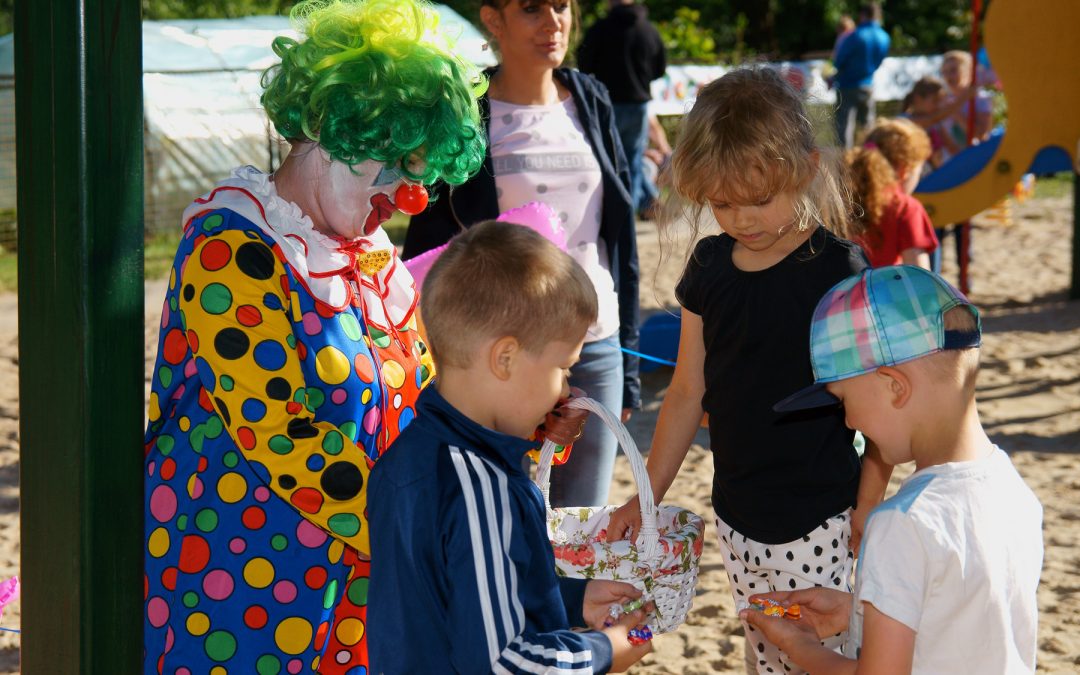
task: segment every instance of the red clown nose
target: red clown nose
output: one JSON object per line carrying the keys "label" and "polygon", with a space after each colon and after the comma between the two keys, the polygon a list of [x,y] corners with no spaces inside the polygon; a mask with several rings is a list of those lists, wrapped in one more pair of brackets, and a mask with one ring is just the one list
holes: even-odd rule
{"label": "red clown nose", "polygon": [[407,215],[411,216],[419,214],[427,207],[429,200],[429,196],[426,189],[423,185],[417,184],[403,183],[396,191],[394,200],[396,208],[401,212]]}

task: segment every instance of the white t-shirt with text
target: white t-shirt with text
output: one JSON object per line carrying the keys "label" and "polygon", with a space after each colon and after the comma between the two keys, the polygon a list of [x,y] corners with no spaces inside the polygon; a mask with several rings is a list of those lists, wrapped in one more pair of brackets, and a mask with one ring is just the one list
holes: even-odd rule
{"label": "white t-shirt with text", "polygon": [[602,214],[603,188],[599,164],[587,140],[572,97],[552,105],[516,105],[492,99],[489,137],[499,209],[504,212],[533,201],[544,202],[557,213],[567,236],[569,253],[581,266],[593,282],[599,301],[598,321],[588,330],[586,341],[594,341],[614,335],[619,329],[618,301],[605,244],[599,237]]}

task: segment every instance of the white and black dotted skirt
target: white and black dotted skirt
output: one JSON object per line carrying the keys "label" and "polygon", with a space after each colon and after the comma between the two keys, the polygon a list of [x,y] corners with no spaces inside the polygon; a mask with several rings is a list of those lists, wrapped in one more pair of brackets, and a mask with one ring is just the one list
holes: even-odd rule
{"label": "white and black dotted skirt", "polygon": [[[850,509],[828,519],[808,534],[794,541],[781,544],[765,544],[752,540],[738,532],[717,516],[716,521],[719,542],[734,598],[737,604],[754,594],[824,586],[850,592],[854,556],[848,546],[851,532]],[[744,623],[748,648],[746,660],[755,662],[758,673],[805,673],[787,660],[787,656],[766,640],[763,635]],[[824,641],[825,646],[838,650],[843,641],[843,635]]]}

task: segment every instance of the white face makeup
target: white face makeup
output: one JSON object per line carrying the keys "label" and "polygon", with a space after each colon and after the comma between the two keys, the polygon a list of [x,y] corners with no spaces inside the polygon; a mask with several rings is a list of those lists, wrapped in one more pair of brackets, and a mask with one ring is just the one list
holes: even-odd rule
{"label": "white face makeup", "polygon": [[343,162],[331,159],[321,147],[320,151],[327,163],[318,188],[318,201],[325,223],[334,235],[347,239],[370,235],[394,213],[393,194],[404,181],[397,170],[387,168],[380,162],[368,160],[352,167]]}

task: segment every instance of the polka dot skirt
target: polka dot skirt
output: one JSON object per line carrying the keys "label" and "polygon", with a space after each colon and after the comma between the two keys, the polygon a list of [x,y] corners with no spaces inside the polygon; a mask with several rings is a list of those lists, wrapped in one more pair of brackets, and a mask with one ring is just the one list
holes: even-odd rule
{"label": "polka dot skirt", "polygon": [[[854,558],[848,547],[851,531],[850,510],[829,519],[800,539],[779,545],[759,543],[744,536],[720,519],[716,519],[717,533],[735,603],[746,600],[750,595],[775,591],[784,591],[823,586],[851,592],[851,576]],[[758,673],[805,673],[789,661],[786,655],[767,641],[761,633],[744,623],[748,647],[747,660],[753,659]],[[842,643],[840,636],[824,641],[825,646],[838,650]]]}

